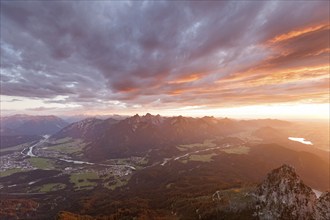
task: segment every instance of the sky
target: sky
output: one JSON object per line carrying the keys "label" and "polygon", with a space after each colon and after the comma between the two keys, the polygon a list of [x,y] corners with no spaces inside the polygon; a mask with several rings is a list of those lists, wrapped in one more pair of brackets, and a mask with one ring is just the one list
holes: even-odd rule
{"label": "sky", "polygon": [[175,1],[171,2],[159,1],[53,1],[1,1],[1,94],[1,114],[6,115],[24,113],[42,115],[54,114],[65,115],[85,114],[89,115],[118,114],[128,115],[137,113],[142,114],[149,112],[154,114],[199,116],[210,115],[221,117],[252,118],[293,118],[324,119],[329,118],[329,60],[330,56],[329,41],[330,36],[329,11],[329,1]]}

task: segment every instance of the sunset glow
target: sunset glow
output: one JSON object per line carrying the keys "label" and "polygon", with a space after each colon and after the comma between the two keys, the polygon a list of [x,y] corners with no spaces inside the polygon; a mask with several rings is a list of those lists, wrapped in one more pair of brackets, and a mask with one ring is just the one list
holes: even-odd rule
{"label": "sunset glow", "polygon": [[[31,114],[61,114],[65,115],[84,114],[123,114],[128,115],[151,112],[156,114],[197,116],[210,115],[236,118],[253,117],[329,119],[329,23],[328,2],[317,1],[300,4],[293,2],[270,1],[262,3],[252,1],[240,4],[236,2],[184,2],[160,4],[153,2],[97,2],[89,4],[72,2],[59,3],[24,2],[1,2],[1,114],[8,115],[25,112]],[[288,16],[293,11],[312,16]]]}

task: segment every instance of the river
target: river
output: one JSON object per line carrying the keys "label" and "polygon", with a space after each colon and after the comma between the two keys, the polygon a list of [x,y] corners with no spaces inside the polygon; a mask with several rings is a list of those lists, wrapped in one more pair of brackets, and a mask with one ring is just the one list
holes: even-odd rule
{"label": "river", "polygon": [[[33,153],[33,149],[38,146],[46,142],[50,136],[51,135],[44,135],[42,140],[41,140],[37,143],[29,147],[28,146],[28,151],[26,155],[31,157],[35,157],[37,156]],[[25,149],[20,153],[24,154],[23,152],[27,149]]]}
{"label": "river", "polygon": [[[106,166],[110,167],[117,166],[124,166],[133,170],[135,170],[137,169],[133,166],[125,164],[115,164],[117,165],[103,164],[94,163],[83,161],[73,160],[69,159],[55,158],[51,158],[53,159],[62,161],[75,164],[80,164],[95,165]],[[51,135],[44,135],[42,140],[41,140],[37,143],[24,149],[21,153],[31,157],[43,157],[37,155],[33,153],[34,148],[40,146],[46,142],[47,142],[50,136]],[[27,153],[23,153],[26,152],[27,150]]]}

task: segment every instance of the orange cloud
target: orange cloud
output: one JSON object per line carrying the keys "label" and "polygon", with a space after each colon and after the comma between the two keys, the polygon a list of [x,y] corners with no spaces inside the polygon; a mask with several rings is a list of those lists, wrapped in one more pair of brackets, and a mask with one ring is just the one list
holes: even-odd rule
{"label": "orange cloud", "polygon": [[190,74],[192,75],[184,76],[179,78],[168,82],[170,84],[174,84],[187,83],[196,81],[202,78],[203,77],[202,74]]}
{"label": "orange cloud", "polygon": [[274,38],[270,40],[271,43],[275,43],[283,41],[290,39],[295,38],[308,33],[313,32],[324,29],[329,29],[330,26],[327,24],[318,24],[320,25],[310,26],[312,27],[307,27],[300,29],[288,32],[288,33],[283,34],[275,36]]}
{"label": "orange cloud", "polygon": [[329,66],[327,65],[323,65],[325,66],[307,67],[293,69],[289,69],[282,71],[275,72],[270,74],[264,75],[261,76],[256,79],[247,82],[247,84],[255,86],[259,85],[263,85],[280,84],[306,80],[312,80],[325,78],[329,78]]}
{"label": "orange cloud", "polygon": [[[279,35],[273,38],[272,42],[278,42],[275,44],[269,44],[269,41],[264,42],[263,46],[267,46],[273,53],[257,65],[241,71],[233,73],[216,81],[217,84],[226,87],[230,84],[230,88],[238,88],[238,85],[246,87],[281,84],[296,82],[317,80],[329,77],[329,38],[329,25],[321,25],[311,26],[289,32],[285,34]],[[285,40],[292,39],[289,41]]]}
{"label": "orange cloud", "polygon": [[296,68],[290,68],[278,70],[272,69],[252,69],[245,72],[241,72],[236,74],[219,80],[214,83],[217,85],[216,89],[209,87],[209,88],[213,93],[217,90],[225,91],[226,90],[243,90],[256,88],[262,86],[262,87],[266,86],[281,85],[291,83],[303,83],[307,82],[310,83],[314,81],[325,79],[329,79],[330,65],[321,65],[319,66],[308,66]]}
{"label": "orange cloud", "polygon": [[169,95],[178,95],[182,94],[185,90],[179,89],[171,91],[170,90]]}
{"label": "orange cloud", "polygon": [[322,54],[326,54],[330,53],[330,48],[324,48],[326,49],[322,49],[313,53],[309,53],[305,55],[307,56],[317,56]]}

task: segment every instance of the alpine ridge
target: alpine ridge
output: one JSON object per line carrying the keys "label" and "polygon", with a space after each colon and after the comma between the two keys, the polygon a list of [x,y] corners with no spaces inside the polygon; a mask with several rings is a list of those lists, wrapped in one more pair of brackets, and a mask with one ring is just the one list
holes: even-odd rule
{"label": "alpine ridge", "polygon": [[266,178],[258,187],[256,191],[257,204],[256,208],[259,219],[285,219],[308,220],[313,219],[318,220],[329,219],[330,210],[329,201],[329,192],[324,193],[318,200],[315,194],[309,186],[305,185],[296,173],[294,167],[285,164],[269,173]]}

